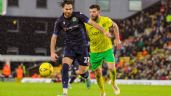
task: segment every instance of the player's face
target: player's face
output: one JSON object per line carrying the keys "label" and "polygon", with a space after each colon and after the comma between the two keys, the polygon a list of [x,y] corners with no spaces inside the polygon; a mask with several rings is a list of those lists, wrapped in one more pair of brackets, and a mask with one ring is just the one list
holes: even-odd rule
{"label": "player's face", "polygon": [[95,21],[97,20],[100,14],[100,12],[95,8],[91,9],[89,9],[90,18]]}
{"label": "player's face", "polygon": [[72,4],[65,4],[65,6],[63,8],[63,12],[65,17],[67,18],[71,17],[73,11],[73,7]]}

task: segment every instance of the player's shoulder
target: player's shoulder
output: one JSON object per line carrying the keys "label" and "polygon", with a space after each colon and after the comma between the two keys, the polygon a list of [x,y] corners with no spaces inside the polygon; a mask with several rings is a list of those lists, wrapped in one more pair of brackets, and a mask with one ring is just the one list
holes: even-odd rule
{"label": "player's shoulder", "polygon": [[78,11],[75,12],[75,11],[71,14],[73,14],[72,17],[74,17],[79,18],[80,16],[80,12]]}
{"label": "player's shoulder", "polygon": [[82,14],[82,13],[78,11],[74,11],[73,14],[74,15],[78,15]]}
{"label": "player's shoulder", "polygon": [[106,16],[100,16],[101,19],[106,20],[111,20],[111,18]]}
{"label": "player's shoulder", "polygon": [[78,11],[74,11],[73,14],[75,16],[79,16],[86,15]]}
{"label": "player's shoulder", "polygon": [[84,23],[87,30],[91,28],[92,26],[93,28],[93,26],[86,23]]}
{"label": "player's shoulder", "polygon": [[60,17],[56,19],[55,23],[59,23],[63,21],[64,19],[63,15],[60,16]]}

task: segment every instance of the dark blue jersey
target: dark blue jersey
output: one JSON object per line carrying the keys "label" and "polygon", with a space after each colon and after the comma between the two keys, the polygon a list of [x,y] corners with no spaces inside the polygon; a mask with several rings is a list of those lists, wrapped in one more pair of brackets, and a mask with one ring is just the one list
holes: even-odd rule
{"label": "dark blue jersey", "polygon": [[61,32],[63,32],[65,37],[64,38],[64,42],[66,46],[80,46],[87,45],[88,41],[87,38],[86,34],[87,36],[84,23],[87,23],[89,19],[88,17],[83,14],[82,14],[79,12],[73,12],[72,16],[69,18],[65,18],[64,15],[60,16],[60,17],[55,23],[54,30],[54,34],[58,36],[59,34],[60,36]]}

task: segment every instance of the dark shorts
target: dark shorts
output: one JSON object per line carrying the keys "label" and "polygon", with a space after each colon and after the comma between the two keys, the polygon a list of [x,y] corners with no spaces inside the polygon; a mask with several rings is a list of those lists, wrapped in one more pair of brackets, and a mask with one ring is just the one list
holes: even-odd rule
{"label": "dark shorts", "polygon": [[79,64],[77,60],[74,60],[72,65],[71,66],[71,75],[76,75],[76,73],[75,73],[79,68]]}
{"label": "dark shorts", "polygon": [[64,57],[68,57],[74,60],[77,60],[79,64],[80,65],[84,66],[88,66],[89,58],[89,56],[88,47],[84,47],[86,46],[82,47],[84,46],[74,47],[65,46],[64,51]]}

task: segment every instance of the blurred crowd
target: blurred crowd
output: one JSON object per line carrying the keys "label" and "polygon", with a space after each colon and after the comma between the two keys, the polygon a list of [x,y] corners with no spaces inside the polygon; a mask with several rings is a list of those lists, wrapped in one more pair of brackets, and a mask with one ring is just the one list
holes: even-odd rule
{"label": "blurred crowd", "polygon": [[116,52],[116,57],[120,57],[118,61],[117,67],[117,71],[118,73],[117,78],[122,79],[149,79],[166,80],[170,79],[171,81],[171,59],[170,61],[171,53],[171,21],[168,20],[167,16],[171,14],[171,5],[167,2],[162,2],[159,4],[157,4],[151,8],[149,8],[138,14],[132,17],[125,20],[121,21],[118,22],[120,28],[122,43],[123,41],[123,46],[121,50],[117,51]]}
{"label": "blurred crowd", "polygon": [[39,64],[36,64],[36,63],[32,65],[30,62],[29,65],[31,67],[24,66],[29,64],[25,63],[26,64],[20,63],[17,62],[16,66],[11,66],[10,67],[9,62],[7,62],[3,64],[3,67],[1,71],[0,69],[0,81],[11,81],[15,79],[15,80],[19,82],[20,81],[25,77],[40,78],[40,74],[39,76],[38,71]]}

